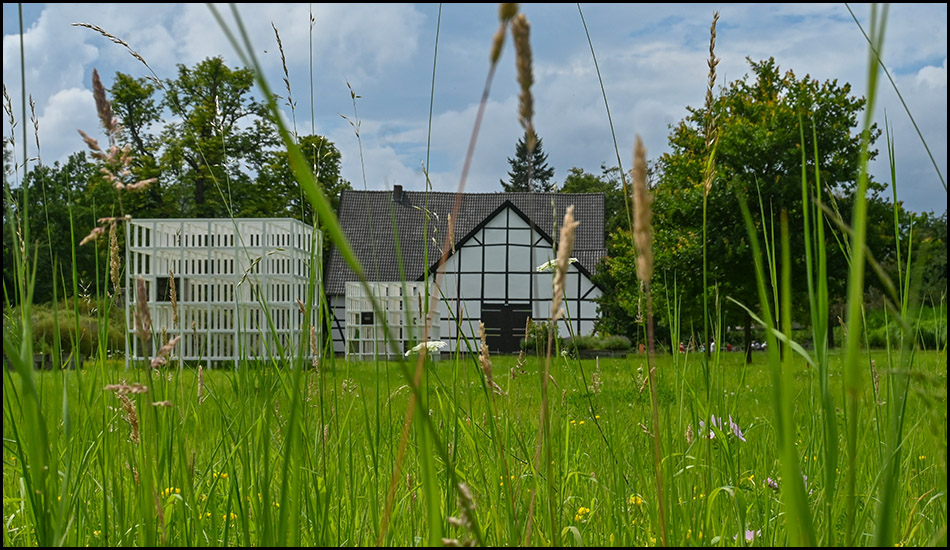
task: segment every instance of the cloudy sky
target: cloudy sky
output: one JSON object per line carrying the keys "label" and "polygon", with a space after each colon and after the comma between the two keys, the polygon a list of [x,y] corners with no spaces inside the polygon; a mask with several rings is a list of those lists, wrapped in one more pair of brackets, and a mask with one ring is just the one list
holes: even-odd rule
{"label": "cloudy sky", "polygon": [[[709,30],[714,11],[720,11],[715,52],[720,58],[718,86],[745,77],[749,68],[746,57],[759,61],[773,56],[781,69],[817,79],[851,83],[855,95],[865,95],[868,46],[854,17],[868,32],[870,7],[863,4],[583,4],[528,4],[521,6],[531,25],[534,68],[535,125],[559,183],[573,166],[598,174],[602,164],[617,165],[611,127],[586,32],[590,32],[624,168],[628,168],[636,134],[643,137],[650,159],[666,152],[670,127],[687,115],[687,106],[702,106],[706,85]],[[285,52],[295,110],[285,109],[301,134],[324,133],[343,153],[343,175],[356,189],[423,188],[423,165],[428,159],[434,190],[457,191],[489,65],[489,48],[498,23],[496,4],[385,4],[238,4],[239,12],[273,90],[284,95],[283,70],[273,26],[277,28]],[[93,24],[127,42],[161,78],[174,78],[178,64],[191,67],[208,57],[221,56],[233,68],[240,62],[206,4],[23,4],[23,50],[27,94],[35,100],[42,162],[51,163],[83,148],[77,128],[92,134],[98,127],[91,90],[91,72],[96,68],[109,88],[117,71],[140,77],[151,73],[123,47],[76,23]],[[947,4],[899,4],[890,6],[883,59],[937,164],[936,169],[891,83],[884,77],[874,117],[883,128],[885,113],[892,130],[897,161],[898,198],[911,210],[943,213],[948,197],[939,175],[947,170]],[[520,134],[513,48],[509,39],[493,80],[465,191],[498,192]],[[3,82],[18,120],[21,116],[21,43],[18,4],[3,4]],[[877,180],[891,182],[886,165],[880,161],[871,167]],[[36,154],[30,125],[30,155]],[[10,136],[10,122],[5,120],[4,136]],[[351,124],[360,123],[359,139]],[[354,103],[349,89],[360,96]]]}

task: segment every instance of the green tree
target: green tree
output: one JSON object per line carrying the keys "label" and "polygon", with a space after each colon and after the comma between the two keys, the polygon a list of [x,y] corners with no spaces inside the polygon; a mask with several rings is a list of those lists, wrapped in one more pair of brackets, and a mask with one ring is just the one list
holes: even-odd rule
{"label": "green tree", "polygon": [[[341,177],[342,155],[335,145],[324,136],[312,135],[299,138],[298,146],[325,194],[330,199],[334,212],[338,208],[341,192],[346,189],[351,189],[351,183]],[[290,168],[288,152],[284,149],[274,151],[269,154],[260,176],[261,183],[276,190],[276,194],[281,196],[280,212],[308,223],[314,222],[314,212],[311,204],[296,180]]]}
{"label": "green tree", "polygon": [[946,210],[938,216],[931,212],[920,213],[913,217],[913,249],[922,257],[919,274],[920,280],[920,299],[922,303],[938,304],[946,299],[947,288],[947,214]]}
{"label": "green tree", "polygon": [[[749,61],[751,74],[726,86],[713,101],[711,108],[688,108],[689,116],[673,127],[669,139],[671,151],[659,157],[654,209],[655,260],[659,282],[676,280],[685,318],[701,319],[703,308],[703,201],[707,200],[707,272],[711,295],[722,307],[723,327],[745,324],[744,338],[747,350],[751,336],[751,317],[725,299],[729,296],[754,309],[757,303],[755,280],[750,271],[751,252],[739,211],[737,194],[745,195],[755,215],[755,225],[770,245],[778,245],[779,215],[786,212],[791,230],[791,251],[794,292],[805,292],[802,190],[802,150],[805,154],[807,175],[813,190],[816,166],[820,173],[826,203],[833,196],[841,211],[848,213],[858,171],[860,136],[854,131],[866,100],[852,96],[850,84],[796,77],[792,71],[781,73],[774,59],[758,62]],[[715,151],[715,179],[707,194],[703,179],[708,153],[705,138],[709,124],[714,124],[719,136]],[[847,268],[835,240],[836,226],[830,228],[826,245],[831,273]],[[829,277],[832,293],[843,291],[835,281],[846,281],[846,277]],[[871,135],[872,159],[876,154],[873,145],[880,132],[873,126]],[[875,200],[882,186],[872,182],[870,193]]]}
{"label": "green tree", "polygon": [[[158,177],[159,181],[144,192],[125,200],[125,212],[137,217],[256,217],[291,216],[312,223],[311,208],[292,175],[274,124],[263,104],[252,97],[253,78],[249,70],[227,68],[220,58],[209,58],[192,68],[179,65],[178,77],[156,86],[149,78],[134,79],[118,72],[111,93],[115,112],[123,128],[120,138],[122,145],[130,146],[135,156],[132,168],[139,178]],[[341,154],[324,136],[304,136],[299,144],[335,207],[341,190],[350,186],[340,178]],[[160,122],[161,112],[170,112],[175,121],[163,126]],[[155,96],[160,90],[165,95],[157,100]]]}
{"label": "green tree", "polygon": [[641,342],[642,312],[644,304],[641,300],[641,292],[639,280],[636,275],[636,260],[634,242],[629,228],[621,227],[610,234],[608,242],[608,253],[601,261],[593,280],[604,290],[602,295],[597,299],[599,318],[596,325],[596,331],[603,334],[622,335],[627,337],[634,343]]}
{"label": "green tree", "polygon": [[555,169],[547,165],[547,155],[543,151],[541,138],[537,138],[535,148],[529,153],[525,137],[523,135],[516,144],[516,154],[514,158],[507,158],[511,168],[508,173],[509,181],[499,180],[504,192],[550,192],[556,190],[556,184],[553,180]]}
{"label": "green tree", "polygon": [[[271,215],[284,215],[293,217],[314,226],[318,226],[318,221],[311,203],[299,185],[290,168],[287,150],[278,150],[270,153],[266,162],[259,174],[259,184],[271,190],[273,195],[280,200],[275,211]],[[337,147],[324,136],[311,135],[299,138],[298,146],[331,204],[333,211],[337,212],[342,191],[352,188],[350,182],[341,177],[342,157]],[[325,258],[329,257],[326,252],[330,242],[328,234],[324,231],[324,246]]]}
{"label": "green tree", "polygon": [[[4,227],[3,276],[9,299],[14,302],[17,297],[12,293],[15,261],[13,255],[13,246],[19,246],[19,226],[24,208],[24,186],[29,186],[29,233],[31,242],[22,244],[30,247],[29,254],[35,261],[36,276],[33,299],[35,303],[44,303],[53,299],[53,284],[59,285],[58,298],[64,298],[63,283],[71,294],[71,275],[73,267],[73,247],[76,252],[76,268],[82,281],[95,281],[95,250],[93,246],[79,247],[78,240],[87,235],[96,224],[95,203],[83,198],[88,183],[99,178],[95,165],[87,160],[83,151],[72,155],[63,163],[34,166],[24,177],[23,184],[10,189],[11,208],[4,210],[3,219]],[[111,216],[107,205],[99,212],[99,216]],[[77,243],[69,239],[71,232],[75,232]]]}
{"label": "green tree", "polygon": [[558,191],[562,193],[603,193],[605,197],[604,233],[606,242],[610,235],[625,227],[629,227],[628,218],[628,206],[625,202],[619,167],[608,167],[602,163],[600,175],[595,175],[575,166],[569,170],[564,182]]}
{"label": "green tree", "polygon": [[163,147],[161,162],[163,177],[168,180],[182,216],[217,217],[239,216],[268,210],[270,205],[261,203],[274,196],[252,180],[251,172],[260,169],[267,161],[267,152],[277,146],[278,138],[264,104],[252,97],[254,81],[252,70],[228,68],[220,57],[205,59],[193,68],[178,65],[178,78],[166,82],[166,92],[162,104],[170,110],[177,120],[165,126],[161,136]]}

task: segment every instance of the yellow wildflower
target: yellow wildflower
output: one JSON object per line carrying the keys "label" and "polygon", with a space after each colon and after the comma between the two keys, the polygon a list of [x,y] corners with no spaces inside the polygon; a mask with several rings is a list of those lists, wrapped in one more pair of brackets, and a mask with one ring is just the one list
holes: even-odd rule
{"label": "yellow wildflower", "polygon": [[575,515],[574,520],[576,522],[585,522],[589,519],[588,516],[591,511],[590,509],[582,506],[580,507]]}

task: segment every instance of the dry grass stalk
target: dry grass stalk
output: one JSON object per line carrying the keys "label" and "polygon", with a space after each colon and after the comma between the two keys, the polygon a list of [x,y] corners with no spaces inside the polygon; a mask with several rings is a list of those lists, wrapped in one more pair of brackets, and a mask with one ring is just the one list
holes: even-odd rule
{"label": "dry grass stalk", "polygon": [[453,254],[456,252],[455,247],[455,226],[453,222],[454,221],[451,212],[447,216],[447,229],[448,235],[447,239],[450,244],[450,248]]}
{"label": "dry grass stalk", "polygon": [[197,397],[199,405],[205,400],[206,396],[204,393],[204,381],[203,366],[199,365],[198,368],[198,372]]}
{"label": "dry grass stalk", "polygon": [[96,239],[100,236],[107,233],[106,228],[98,226],[93,228],[89,234],[80,241],[80,246],[84,245]]}
{"label": "dry grass stalk", "polygon": [[551,321],[552,331],[557,320],[565,314],[562,305],[564,296],[566,275],[570,262],[570,257],[573,247],[576,229],[579,224],[575,219],[573,213],[575,205],[571,205],[567,208],[561,228],[557,254],[557,262],[553,285],[552,317]]}
{"label": "dry grass stalk", "polygon": [[[639,134],[635,142],[633,170],[634,238],[637,249],[637,273],[643,288],[646,299],[647,340],[649,349],[648,366],[654,351],[655,344],[650,283],[653,272],[651,196],[647,187],[646,151]],[[660,430],[658,410],[657,385],[655,375],[655,365],[648,371],[652,410],[653,439],[657,497],[659,508],[659,526],[663,545],[668,547],[668,534],[664,508],[663,481],[661,461],[662,454],[659,434]]]}
{"label": "dry grass stalk", "polygon": [[493,368],[489,354],[489,349],[486,340],[486,336],[484,323],[480,322],[479,327],[480,347],[479,362],[482,370],[485,376],[486,382],[490,389],[494,392],[500,395],[506,394],[502,389],[493,379]]}
{"label": "dry grass stalk", "polygon": [[118,296],[120,288],[120,271],[121,265],[119,247],[117,237],[117,224],[114,222],[109,225],[110,253],[110,272],[114,293]]}
{"label": "dry grass stalk", "polygon": [[[449,517],[448,521],[450,525],[465,530],[470,533],[474,533],[475,523],[475,511],[476,505],[471,493],[467,485],[461,482],[457,484],[457,500],[459,508],[459,517]],[[454,547],[463,547],[474,546],[476,541],[470,538],[456,539],[443,538],[442,541],[445,546]]]}
{"label": "dry grass stalk", "polygon": [[[414,488],[413,476],[412,476],[411,472],[407,472],[406,477],[406,486],[411,498],[411,502],[415,503],[417,499],[417,493]],[[451,524],[454,518],[450,517],[447,521]]]}
{"label": "dry grass stalk", "polygon": [[499,3],[499,19],[502,21],[507,21],[513,18],[517,15],[519,8],[519,3]]}
{"label": "dry grass stalk", "polygon": [[707,62],[709,68],[707,89],[705,101],[705,107],[707,119],[705,138],[706,151],[709,155],[704,174],[704,193],[708,195],[712,187],[715,171],[715,145],[718,140],[717,116],[713,111],[714,98],[713,94],[716,78],[716,68],[720,60],[715,55],[716,27],[719,16],[719,12],[715,12],[710,30],[709,60]]}
{"label": "dry grass stalk", "polygon": [[84,27],[93,30],[111,41],[126,48],[132,56],[148,68],[148,69],[153,75],[145,77],[155,82],[160,88],[165,89],[164,83],[157,77],[152,69],[141,55],[131,48],[129,44],[115,36],[109,33],[100,27],[92,24],[84,23],[73,23],[72,26]]}
{"label": "dry grass stalk", "polygon": [[284,76],[283,80],[288,93],[287,100],[287,104],[293,112],[295,106],[295,102],[293,102],[292,97],[288,71],[285,54],[280,36],[278,30],[272,21],[272,27],[274,31],[281,59]]}
{"label": "dry grass stalk", "polygon": [[119,217],[107,217],[98,219],[98,225],[91,230],[89,234],[80,241],[80,246],[84,245],[108,233],[110,236],[110,266],[113,272],[112,277],[114,287],[118,290],[118,273],[121,266],[117,241],[115,233],[116,225],[121,221],[128,221],[132,219],[130,215],[126,215]]}
{"label": "dry grass stalk", "polygon": [[[105,179],[118,191],[126,190],[135,191],[144,189],[156,182],[158,178],[148,178],[136,181],[133,179],[131,146],[127,145],[123,147],[117,146],[117,139],[121,132],[122,128],[114,114],[104,86],[95,68],[92,74],[92,87],[98,117],[110,142],[107,150],[103,150],[97,141],[81,130],[77,130],[89,149],[91,158],[102,161],[100,171]],[[114,289],[118,294],[120,264],[116,231],[117,220],[132,218],[125,216],[121,218],[106,218],[98,220],[101,227],[96,227],[81,241],[80,246],[90,242],[106,232],[104,223],[109,223],[110,245],[110,260],[111,276]],[[122,198],[120,194],[119,200],[120,211],[122,208]],[[78,26],[88,26],[83,23]]]}
{"label": "dry grass stalk", "polygon": [[103,174],[105,180],[109,182],[119,191],[127,189],[134,191],[145,189],[157,180],[157,178],[149,178],[131,182],[132,175],[131,168],[133,159],[129,145],[120,148],[117,144],[117,139],[123,129],[115,117],[106,94],[106,90],[98,76],[98,72],[94,68],[92,78],[93,93],[97,108],[97,114],[109,140],[109,148],[104,152],[97,141],[81,130],[77,130],[90,150],[90,156],[103,162],[103,166],[100,170]]}
{"label": "dry grass stalk", "polygon": [[519,121],[525,131],[525,139],[527,148],[530,154],[536,146],[537,138],[533,126],[533,97],[530,89],[533,84],[532,59],[532,51],[530,43],[530,25],[525,15],[521,13],[514,17],[511,24],[511,29],[516,55],[516,61],[517,77],[520,88],[519,105]]}
{"label": "dry grass stalk", "polygon": [[170,269],[169,274],[169,288],[173,319],[173,327],[179,327],[179,314],[177,296],[177,292],[174,271]]}
{"label": "dry grass stalk", "polygon": [[503,45],[507,27],[511,20],[518,12],[518,3],[501,3],[499,6],[499,12],[500,26],[493,38],[492,47],[490,57],[491,64],[494,66],[500,56]]}
{"label": "dry grass stalk", "polygon": [[310,344],[312,359],[312,366],[315,371],[319,371],[320,362],[320,358],[317,347],[317,337],[316,330],[314,325],[310,325]]}
{"label": "dry grass stalk", "polygon": [[33,123],[35,140],[37,148],[37,155],[36,159],[38,165],[42,165],[40,150],[39,129],[39,124],[38,119],[35,112],[35,107],[36,103],[31,93],[29,97],[29,102],[31,114],[31,122]]}
{"label": "dry grass stalk", "polygon": [[125,465],[128,470],[132,473],[136,485],[138,485],[140,481],[140,476],[137,470],[133,467],[132,467],[130,463],[126,462],[125,461]]}
{"label": "dry grass stalk", "polygon": [[[9,123],[12,129],[16,127],[16,120],[13,114],[12,100],[4,83],[3,86],[4,110],[7,114]],[[11,133],[11,137],[7,139],[13,142],[12,131]]]}
{"label": "dry grass stalk", "polygon": [[[528,374],[524,367],[526,363],[525,349],[521,349],[515,365],[511,370],[511,380],[515,380],[518,374]],[[527,340],[530,334],[531,326],[531,318],[527,316],[525,327],[525,339]]]}
{"label": "dry grass stalk", "polygon": [[93,97],[96,103],[98,117],[108,136],[115,137],[120,132],[120,127],[111,107],[111,104],[107,97],[106,90],[100,79],[97,69],[93,69],[92,76]]}
{"label": "dry grass stalk", "polygon": [[152,330],[150,313],[148,305],[148,298],[147,291],[144,279],[140,276],[137,280],[137,313],[136,317],[137,323],[137,333],[140,339],[144,342],[148,342],[151,338],[151,330]]}
{"label": "dry grass stalk", "polygon": [[880,399],[879,374],[876,366],[876,362],[872,359],[870,363],[871,368],[872,380],[874,390],[874,394],[876,401],[877,405],[881,406],[886,403]]}
{"label": "dry grass stalk", "polygon": [[117,397],[121,402],[123,406],[124,418],[131,428],[130,439],[133,443],[137,444],[140,442],[139,427],[137,411],[135,406],[125,393],[117,392]]}
{"label": "dry grass stalk", "polygon": [[647,187],[647,177],[646,152],[641,139],[638,134],[634,151],[633,182],[633,199],[635,216],[634,229],[635,242],[637,249],[637,271],[639,279],[648,285],[653,273],[652,232],[652,212],[651,208],[652,198]]}
{"label": "dry grass stalk", "polygon": [[137,383],[128,384],[124,379],[120,384],[111,384],[104,387],[104,391],[113,391],[119,394],[134,393],[132,394],[145,393],[149,390],[147,387],[141,384]]}
{"label": "dry grass stalk", "polygon": [[157,356],[152,359],[151,364],[152,368],[158,368],[166,364],[167,358],[182,337],[179,335],[169,340],[158,352]]}
{"label": "dry grass stalk", "polygon": [[592,375],[591,391],[594,393],[599,393],[602,391],[603,383],[602,376],[599,365],[599,356],[598,356],[595,363],[597,367]]}

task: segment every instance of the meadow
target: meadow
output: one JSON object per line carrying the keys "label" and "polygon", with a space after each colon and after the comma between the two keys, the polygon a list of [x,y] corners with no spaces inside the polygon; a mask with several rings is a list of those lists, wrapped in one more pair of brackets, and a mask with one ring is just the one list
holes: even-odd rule
{"label": "meadow", "polygon": [[[30,546],[37,540],[41,517],[31,508],[42,504],[50,526],[64,526],[59,543],[70,546],[201,545],[411,546],[432,541],[432,535],[487,545],[653,546],[659,537],[650,430],[650,400],[646,380],[647,355],[632,354],[625,358],[586,360],[558,357],[550,368],[550,470],[534,471],[540,405],[540,358],[494,357],[495,379],[505,394],[487,392],[479,367],[463,358],[426,362],[419,411],[433,427],[429,442],[415,430],[406,437],[404,421],[410,392],[395,364],[335,362],[318,371],[301,372],[261,365],[204,371],[200,383],[197,370],[158,372],[147,369],[124,370],[116,363],[37,375],[36,385],[58,473],[53,494],[29,495],[21,443],[33,427],[22,417],[22,383],[8,372],[4,382],[4,545]],[[699,354],[659,354],[656,361],[670,545],[784,546],[790,542],[779,491],[782,485],[766,355],[759,351],[747,366],[742,353],[718,353],[709,402]],[[899,462],[903,477],[894,518],[897,545],[932,546],[946,533],[946,498],[933,489],[946,485],[946,351],[918,352],[914,367],[920,381],[906,403],[907,428]],[[816,513],[816,531],[837,533],[845,517],[845,494],[822,481],[823,458],[817,370],[801,359],[794,364],[796,445],[810,510],[820,511],[827,492],[833,495],[832,526]],[[858,545],[870,544],[874,525],[874,488],[880,484],[886,449],[887,353],[881,350],[861,360],[882,370],[879,400],[860,410],[859,462],[838,459],[836,472],[852,468],[865,492],[858,500]],[[104,387],[137,384],[148,391],[122,394]],[[842,395],[842,378],[832,375],[832,394]],[[526,521],[533,500],[537,510],[530,528]],[[438,525],[431,524],[430,509],[438,510]]]}
{"label": "meadow", "polygon": [[[174,367],[175,340],[148,359],[126,362],[108,353],[115,328],[108,279],[123,268],[107,258],[96,284],[92,357],[75,370],[33,371],[34,326],[29,248],[17,255],[16,288],[5,289],[3,409],[3,546],[762,546],[947,546],[947,401],[946,297],[922,311],[911,285],[912,253],[897,240],[898,280],[885,310],[867,312],[864,273],[874,260],[865,256],[867,149],[863,149],[853,212],[847,214],[841,236],[850,264],[836,348],[827,347],[830,314],[823,231],[832,225],[819,183],[802,176],[803,235],[789,235],[787,224],[756,226],[746,202],[734,221],[747,229],[759,301],[753,314],[768,345],[747,363],[743,353],[679,351],[655,339],[650,278],[653,270],[645,153],[635,153],[631,187],[637,269],[645,305],[642,329],[649,341],[643,353],[578,360],[576,350],[551,337],[526,356],[493,356],[485,347],[456,355],[411,355],[402,361],[358,363],[303,348],[273,359],[245,358],[234,368]],[[354,261],[327,199],[280,117],[275,116],[296,175],[330,241]],[[680,326],[702,327],[705,340],[722,341],[721,303],[707,297],[703,318],[681,319],[675,295],[665,312],[672,341],[679,341]],[[803,308],[811,325],[793,330],[790,239],[806,242],[808,291]],[[530,55],[523,35],[513,37],[524,87],[521,116],[530,130]],[[221,22],[246,66],[254,70],[264,97],[273,97],[241,31]],[[125,338],[154,338],[139,299],[136,326]],[[79,305],[73,317],[53,320],[54,331],[79,331]],[[884,329],[871,347],[866,316],[882,315]],[[570,246],[559,247],[554,286],[569,264]],[[502,4],[500,32],[503,39],[518,8]],[[934,339],[920,338],[921,311],[933,317]],[[872,26],[869,44],[880,47],[883,29]],[[875,82],[878,63],[870,62],[869,79]],[[709,148],[707,167],[714,166],[715,146]],[[710,272],[703,249],[702,277]],[[709,169],[706,188],[718,183]]]}

